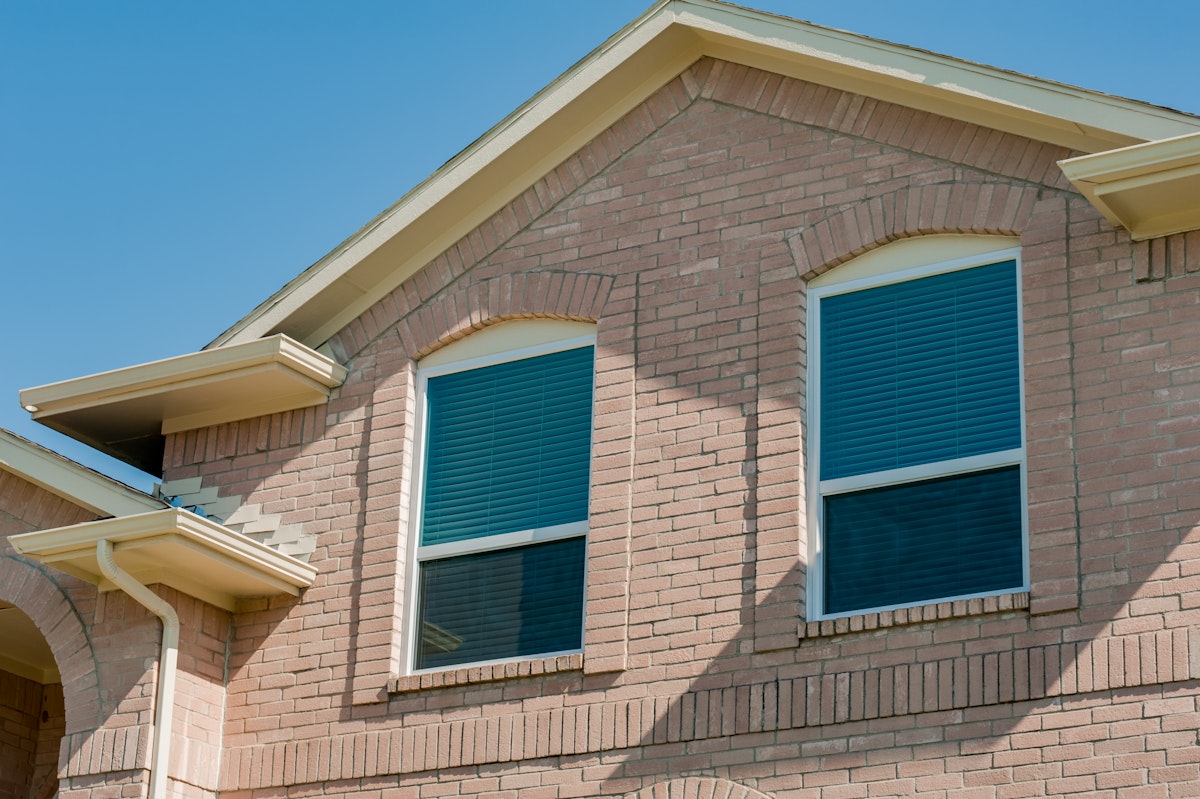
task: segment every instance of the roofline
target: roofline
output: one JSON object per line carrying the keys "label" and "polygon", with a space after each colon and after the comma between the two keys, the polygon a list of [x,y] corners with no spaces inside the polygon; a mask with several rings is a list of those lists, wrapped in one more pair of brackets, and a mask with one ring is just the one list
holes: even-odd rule
{"label": "roofline", "polygon": [[[226,610],[235,611],[238,599],[245,597],[287,595],[295,596],[311,585],[319,571],[315,567],[215,522],[179,508],[168,507],[135,514],[13,535],[8,540],[16,552],[107,589],[111,586],[98,564],[97,542],[107,541],[114,546],[114,555],[120,566],[144,584],[160,582]],[[141,565],[125,562],[127,555]]]}
{"label": "roofline", "polygon": [[102,517],[115,517],[141,513],[165,508],[167,503],[101,474],[9,431],[0,428],[0,468]]}
{"label": "roofline", "polygon": [[21,390],[18,398],[33,419],[147,472],[162,476],[163,435],[323,404],[347,376],[347,369],[329,358],[280,334],[241,343]]}
{"label": "roofline", "polygon": [[281,331],[314,349],[642,101],[701,57],[709,56],[803,79],[1091,153],[1200,131],[1200,118],[1190,115],[711,0],[660,0],[347,240],[210,343],[207,348],[248,341]]}
{"label": "roofline", "polygon": [[1200,228],[1200,133],[1186,135],[1059,161],[1060,168],[1077,189],[1113,224],[1128,229],[1133,240],[1141,241]]}

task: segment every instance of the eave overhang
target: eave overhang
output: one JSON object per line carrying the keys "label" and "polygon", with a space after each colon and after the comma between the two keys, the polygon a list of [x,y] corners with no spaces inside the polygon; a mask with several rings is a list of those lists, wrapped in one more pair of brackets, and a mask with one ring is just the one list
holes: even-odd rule
{"label": "eave overhang", "polygon": [[151,512],[16,535],[7,539],[18,553],[108,590],[116,588],[103,577],[97,562],[97,543],[102,540],[112,542],[116,564],[143,584],[160,583],[232,612],[240,599],[282,595],[297,595],[314,581],[317,569],[212,521],[176,507]]}
{"label": "eave overhang", "polygon": [[1200,131],[1200,118],[1170,110],[1038,79],[711,0],[662,0],[543,90],[334,251],[300,275],[208,346],[221,346],[282,332],[316,348],[422,267],[697,60],[711,56],[1090,153]]}
{"label": "eave overhang", "polygon": [[1200,228],[1200,132],[1065,160],[1058,164],[1078,190],[1114,225],[1126,228],[1134,240],[1143,240]]}
{"label": "eave overhang", "polygon": [[23,390],[19,400],[35,420],[152,474],[161,475],[164,435],[177,432],[322,404],[346,376],[346,369],[327,357],[279,333],[269,337]]}
{"label": "eave overhang", "polygon": [[96,472],[5,430],[0,430],[0,469],[7,471],[99,516],[117,516],[141,513],[166,507],[166,503]]}

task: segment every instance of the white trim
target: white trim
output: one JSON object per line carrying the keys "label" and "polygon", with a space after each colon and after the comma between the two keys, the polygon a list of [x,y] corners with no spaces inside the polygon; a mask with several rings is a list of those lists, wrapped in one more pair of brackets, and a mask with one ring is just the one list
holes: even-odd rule
{"label": "white trim", "polygon": [[549,542],[582,536],[588,532],[588,521],[584,521],[462,540],[440,544],[422,546],[418,543],[415,558],[420,562],[436,560],[467,554],[478,554],[537,543]]}
{"label": "white trim", "polygon": [[807,283],[810,291],[863,278],[892,275],[907,269],[970,259],[981,256],[987,257],[1010,250],[1015,254],[1019,252],[1019,237],[988,234],[930,234],[896,240],[862,254],[815,277]]}
{"label": "white trim", "polygon": [[[862,276],[852,271],[847,280],[832,279],[808,290],[808,352],[806,382],[808,402],[807,463],[808,524],[807,621],[818,621],[941,602],[998,595],[1028,590],[1030,569],[1029,556],[1027,458],[1025,424],[1025,390],[1021,248],[1004,247],[992,251],[976,252],[944,261]],[[822,298],[1013,260],[1016,273],[1020,448],[884,471],[827,480],[820,480],[821,446],[820,382],[821,378],[820,308]],[[1012,465],[1018,466],[1021,493],[1022,585],[975,594],[930,598],[908,603],[834,613],[824,613],[824,555],[822,546],[824,499],[826,495],[971,472]],[[889,244],[869,254],[874,258],[885,257]],[[907,244],[906,262],[911,257],[913,244]],[[944,252],[945,236],[940,236],[939,248]]]}
{"label": "white trim", "polygon": [[[416,632],[420,624],[419,572],[422,563],[459,555],[478,554],[537,543],[581,537],[586,541],[590,520],[445,543],[425,546],[420,545],[424,499],[426,461],[425,441],[428,410],[428,382],[430,378],[461,372],[578,348],[596,347],[596,334],[554,338],[554,328],[544,326],[552,338],[518,348],[481,355],[473,355],[455,360],[436,359],[434,365],[423,367],[418,362],[416,376],[416,407],[413,444],[414,460],[408,532],[408,557],[405,572],[405,589],[406,609],[403,615],[400,671],[403,676],[581,653],[581,649],[485,661],[474,661],[424,669],[415,666],[418,653]],[[511,321],[477,331],[470,336],[502,336],[518,326],[537,326],[541,319]],[[581,643],[586,626],[587,570],[585,566],[583,588],[585,600],[580,636]],[[592,365],[592,429],[594,433],[595,369]],[[590,465],[595,452],[589,451],[589,518],[591,503]]]}
{"label": "white trim", "polygon": [[583,648],[563,650],[530,656],[521,656],[481,661],[474,661],[467,663],[444,667],[435,667],[420,669],[412,669],[407,676],[411,676],[457,670],[459,669],[488,667],[510,663],[516,663],[534,660],[544,660],[564,656],[582,654]]}
{"label": "white trim", "polygon": [[98,566],[96,544],[101,538],[114,545],[118,565],[142,584],[161,583],[232,612],[240,598],[298,594],[313,583],[318,569],[210,520],[179,508],[169,508],[9,536],[8,541],[16,552],[108,590],[111,586]]}
{"label": "white trim", "polygon": [[[593,332],[591,335],[577,336],[567,339],[558,339],[497,353],[477,356],[426,367],[418,366],[419,376],[426,380],[431,377],[483,368],[509,362],[531,358],[547,354],[595,345],[596,337]],[[486,335],[490,331],[486,329],[474,335]]]}
{"label": "white trim", "polygon": [[910,603],[904,603],[873,607],[833,613],[824,614],[811,621],[823,621],[860,616],[865,614],[878,613],[907,608],[929,605],[1013,594],[1027,591],[1028,587],[1013,587],[984,592],[938,597]]}
{"label": "white trim", "polygon": [[0,468],[102,517],[131,515],[165,508],[166,503],[89,469],[6,430],[0,429]]}
{"label": "white trim", "polygon": [[1024,448],[1016,448],[991,453],[921,464],[913,466],[854,475],[846,477],[820,481],[821,497],[835,494],[951,476],[1020,464],[1024,461]]}
{"label": "white trim", "polygon": [[[913,280],[925,277],[1013,260],[1019,263],[1021,247],[1006,247],[1001,249],[981,252],[932,263],[928,263],[872,275],[839,280],[835,278],[810,287],[810,296],[819,299]],[[853,265],[856,261],[850,261],[821,276],[837,275],[839,271]],[[875,255],[884,256],[890,244],[863,257]],[[901,240],[898,245],[912,240]]]}

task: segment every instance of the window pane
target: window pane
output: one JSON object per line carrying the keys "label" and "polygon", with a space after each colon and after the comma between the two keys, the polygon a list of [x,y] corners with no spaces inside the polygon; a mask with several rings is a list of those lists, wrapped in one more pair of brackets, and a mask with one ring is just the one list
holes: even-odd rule
{"label": "window pane", "polygon": [[833,479],[1021,447],[1017,293],[1015,262],[1004,262],[821,299],[821,479]]}
{"label": "window pane", "polygon": [[581,649],[583,609],[585,540],[581,537],[518,548],[455,557],[423,563],[420,567],[419,649],[416,668],[434,668],[464,663]]}
{"label": "window pane", "polygon": [[593,347],[585,347],[432,378],[428,381],[425,486],[420,545],[437,544],[587,520],[592,404]]}
{"label": "window pane", "polygon": [[1014,467],[830,496],[824,499],[825,612],[834,613],[878,607],[926,602],[954,596],[1020,589],[1023,584],[1020,470]]}

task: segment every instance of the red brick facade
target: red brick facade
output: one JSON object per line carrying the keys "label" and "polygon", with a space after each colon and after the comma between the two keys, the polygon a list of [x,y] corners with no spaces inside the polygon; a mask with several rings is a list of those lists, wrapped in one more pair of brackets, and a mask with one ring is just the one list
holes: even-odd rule
{"label": "red brick facade", "polygon": [[[1200,543],[1200,241],[1191,233],[1135,245],[1076,194],[1055,164],[1071,151],[728,63],[700,60],[328,342],[351,375],[326,406],[168,436],[165,479],[199,478],[315,536],[318,580],[301,598],[248,601],[233,615],[165,590],[185,620],[173,787],[181,797],[627,797],[642,799],[782,799],[917,795],[1004,798],[1051,795],[1169,797],[1200,795],[1200,619]],[[1029,592],[811,622],[806,611],[806,296],[808,280],[890,242],[935,234],[998,235],[1020,242],[1030,567]],[[403,663],[410,497],[415,459],[416,361],[486,326],[529,317],[595,322],[598,343],[583,654],[414,675]],[[144,729],[158,634],[153,618],[132,601],[29,566],[0,549],[0,597],[28,612],[51,643],[68,685],[63,797],[142,795]],[[76,669],[83,640],[96,667]]]}

